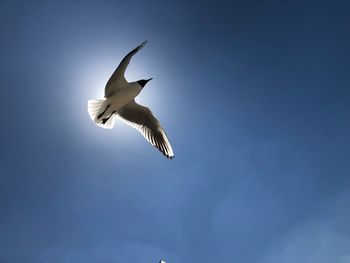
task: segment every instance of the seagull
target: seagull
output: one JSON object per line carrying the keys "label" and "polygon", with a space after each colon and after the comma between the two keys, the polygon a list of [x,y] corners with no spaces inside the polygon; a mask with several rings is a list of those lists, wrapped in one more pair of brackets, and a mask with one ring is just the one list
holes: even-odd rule
{"label": "seagull", "polygon": [[167,263],[165,261],[161,260],[160,259],[159,263]]}
{"label": "seagull", "polygon": [[108,81],[105,87],[105,94],[104,99],[94,100],[88,100],[88,112],[92,120],[99,126],[103,128],[109,129],[113,128],[117,118],[123,121],[140,132],[148,142],[158,149],[165,156],[169,159],[174,159],[174,153],[171,145],[166,135],[164,130],[149,108],[146,107],[135,102],[135,97],[138,96],[148,82],[154,78],[143,79],[133,82],[129,82],[126,80],[124,75],[127,67],[132,57],[146,45],[147,41],[145,41],[128,53],[122,60]]}

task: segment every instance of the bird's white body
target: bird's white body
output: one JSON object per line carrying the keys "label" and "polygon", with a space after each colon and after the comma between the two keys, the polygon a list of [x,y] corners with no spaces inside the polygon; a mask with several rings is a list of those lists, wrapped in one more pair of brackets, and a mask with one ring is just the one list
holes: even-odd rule
{"label": "bird's white body", "polygon": [[125,71],[133,55],[137,53],[147,43],[145,41],[126,55],[108,81],[105,88],[105,99],[88,101],[88,111],[91,118],[98,126],[109,129],[113,128],[117,117],[136,129],[144,136],[147,141],[157,148],[168,158],[172,159],[174,155],[171,145],[164,131],[157,120],[148,108],[136,103],[134,99],[141,92],[143,88],[150,79],[146,80],[141,80],[134,82],[127,82],[124,76]]}
{"label": "bird's white body", "polygon": [[106,98],[104,105],[106,108],[109,104],[110,105],[106,111],[100,118],[102,119],[106,118],[112,114],[114,113],[118,113],[118,111],[130,102],[141,92],[142,88],[137,82],[131,82],[124,86],[122,86],[116,90],[113,94]]}

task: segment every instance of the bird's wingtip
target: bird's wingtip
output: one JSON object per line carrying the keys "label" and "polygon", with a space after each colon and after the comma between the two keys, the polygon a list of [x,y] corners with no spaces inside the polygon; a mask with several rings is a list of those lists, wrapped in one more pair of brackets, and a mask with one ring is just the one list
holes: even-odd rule
{"label": "bird's wingtip", "polygon": [[139,47],[142,48],[146,45],[147,41],[148,40],[146,40],[142,42]]}

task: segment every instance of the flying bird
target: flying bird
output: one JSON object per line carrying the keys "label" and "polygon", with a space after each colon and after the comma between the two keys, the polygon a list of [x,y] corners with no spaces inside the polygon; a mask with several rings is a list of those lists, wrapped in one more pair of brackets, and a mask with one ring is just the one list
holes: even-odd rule
{"label": "flying bird", "polygon": [[108,81],[105,87],[105,94],[104,99],[88,101],[88,112],[92,120],[100,127],[110,129],[114,126],[117,117],[139,131],[149,143],[154,146],[168,158],[170,159],[174,158],[173,150],[164,130],[149,108],[141,105],[135,102],[135,97],[138,96],[145,86],[153,78],[147,79],[143,79],[133,82],[128,82],[125,78],[125,71],[132,57],[140,50],[144,47],[147,42],[146,40],[124,57]]}

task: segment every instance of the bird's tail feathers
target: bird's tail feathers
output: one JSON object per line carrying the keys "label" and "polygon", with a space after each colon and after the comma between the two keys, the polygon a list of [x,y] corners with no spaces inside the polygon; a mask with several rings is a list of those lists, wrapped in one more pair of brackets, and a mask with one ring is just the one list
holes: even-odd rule
{"label": "bird's tail feathers", "polygon": [[110,129],[112,129],[115,123],[116,119],[115,113],[110,116],[104,119],[99,118],[100,115],[105,111],[108,106],[107,104],[106,106],[106,100],[89,100],[88,103],[88,112],[91,119],[99,126],[103,128]]}

